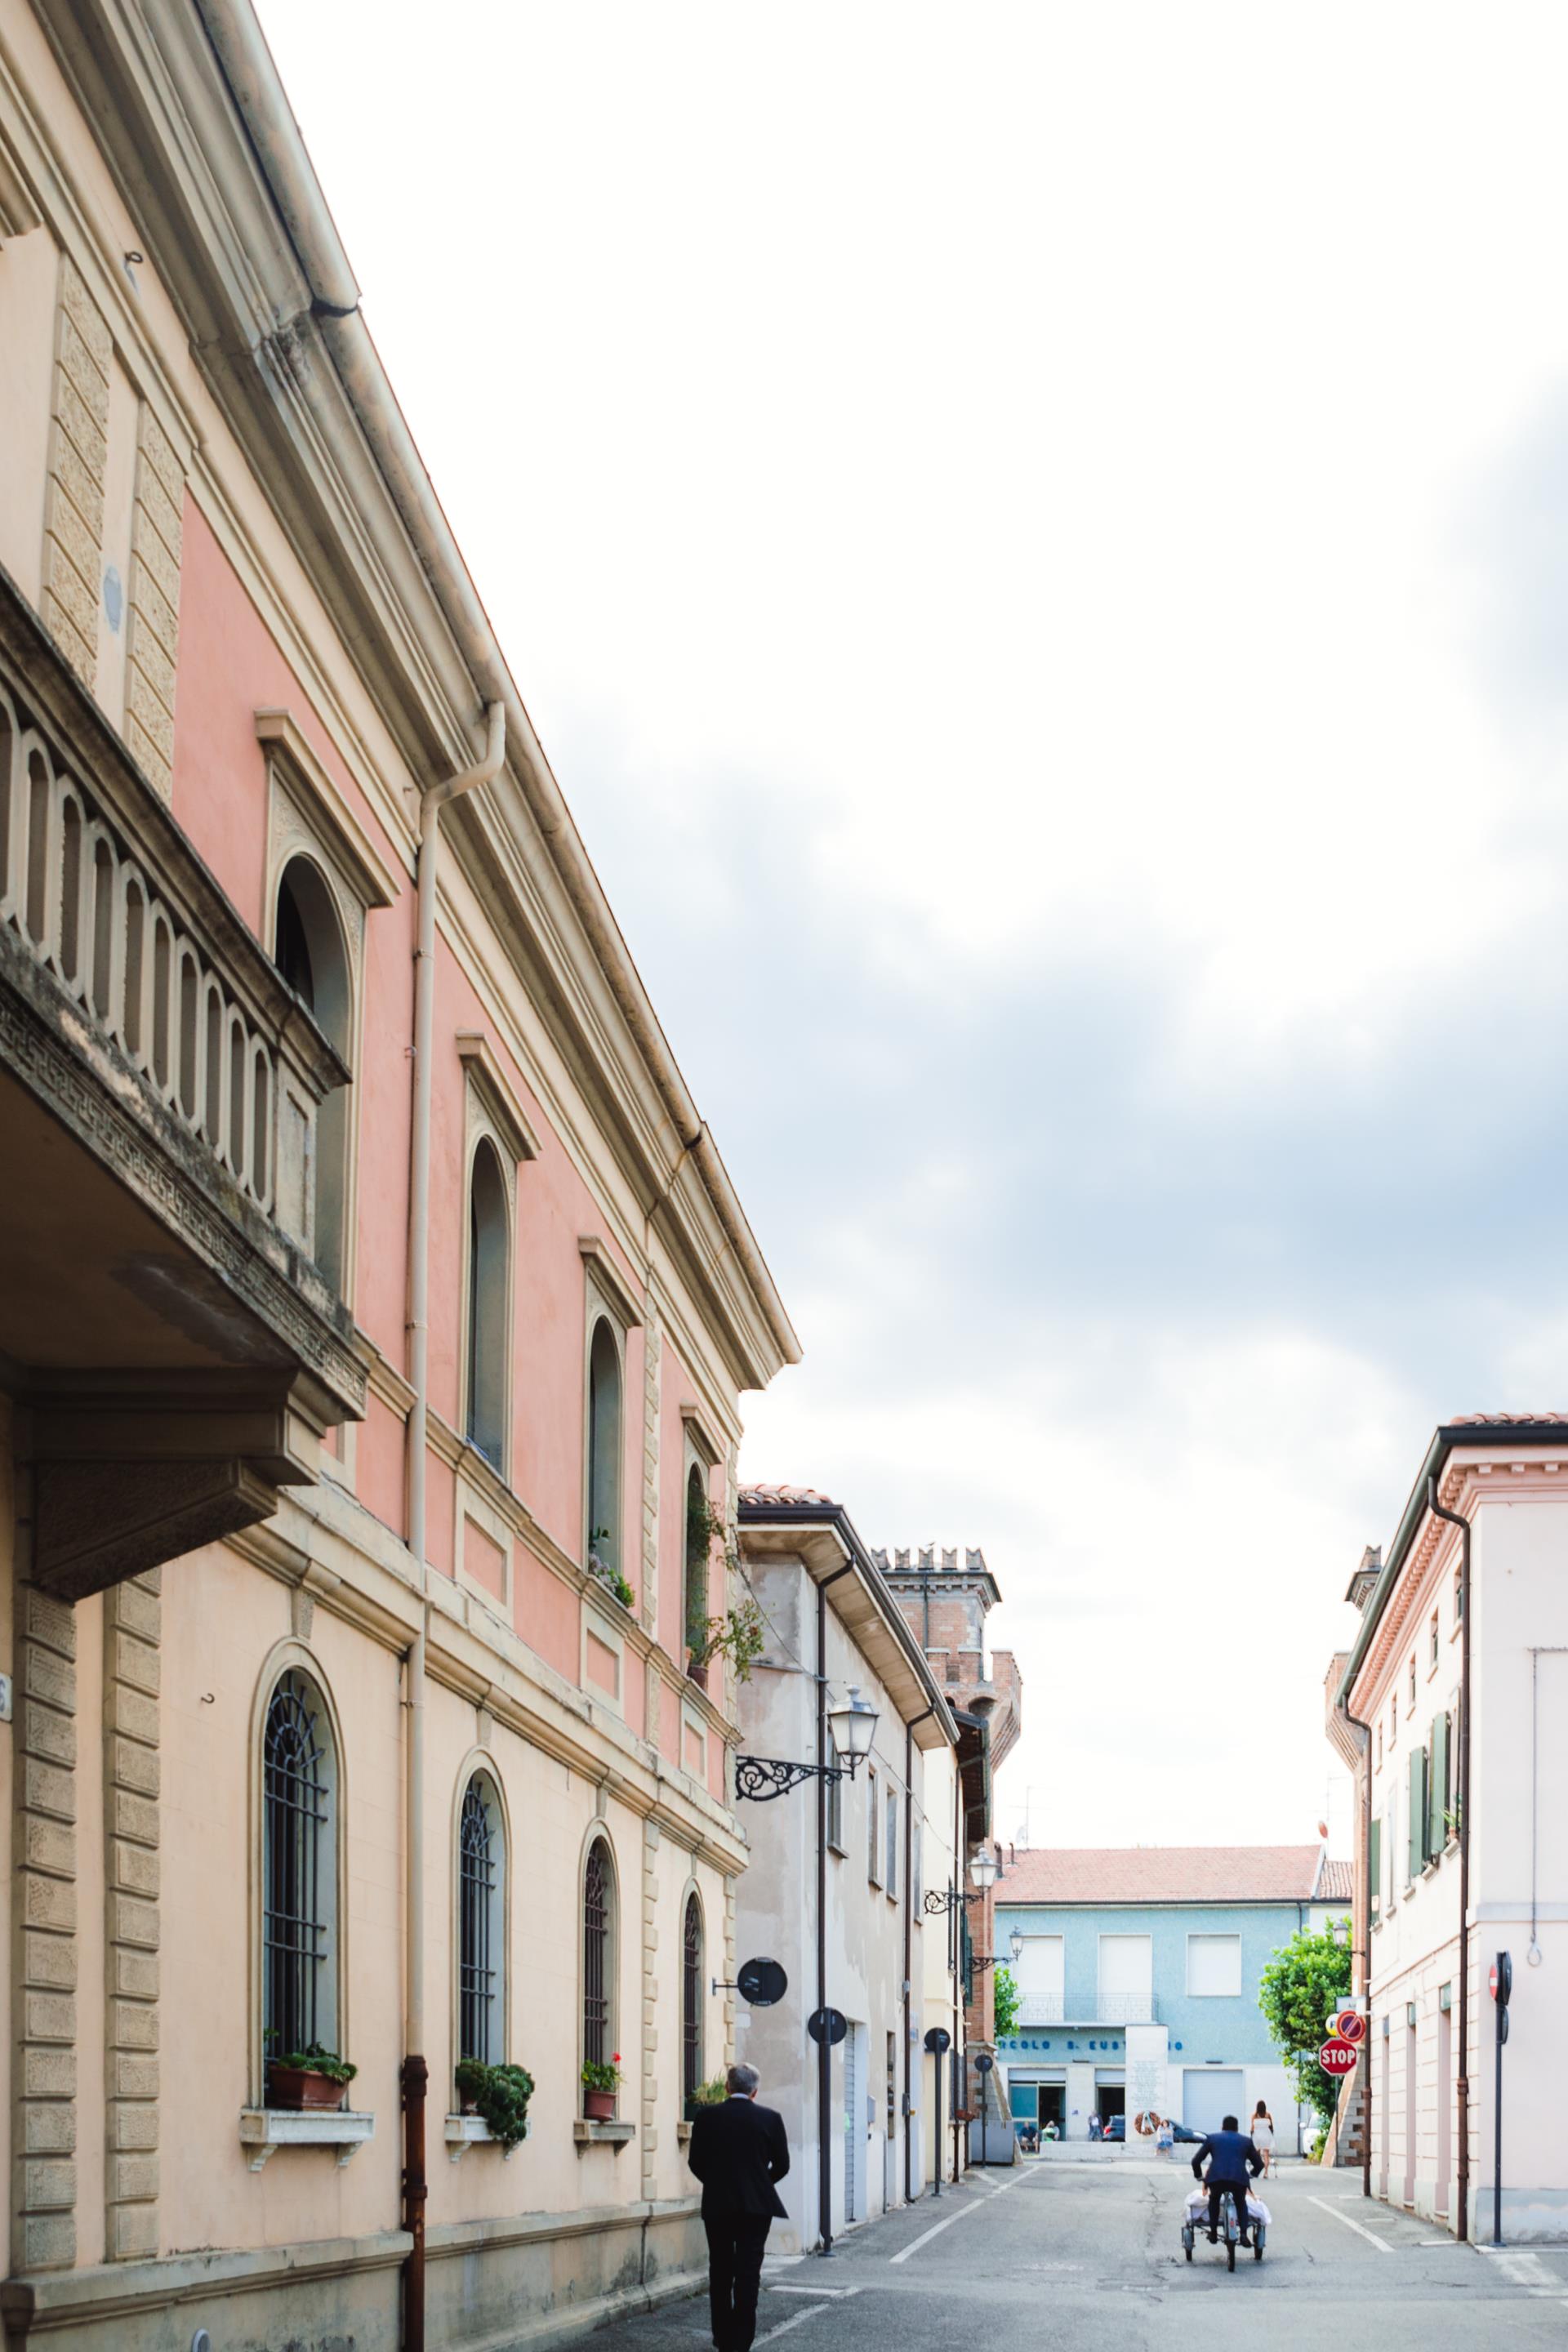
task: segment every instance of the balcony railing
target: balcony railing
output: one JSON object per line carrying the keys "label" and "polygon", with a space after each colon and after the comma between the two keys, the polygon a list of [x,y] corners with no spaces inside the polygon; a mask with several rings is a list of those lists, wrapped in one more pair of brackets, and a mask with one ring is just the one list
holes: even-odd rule
{"label": "balcony railing", "polygon": [[1072,2024],[1085,2026],[1156,2022],[1155,2004],[1151,1994],[1100,1994],[1089,2001],[1068,2000],[1064,1994],[1023,1994],[1020,1999],[1018,2014],[1020,2025],[1035,2026]]}
{"label": "balcony railing", "polygon": [[176,1121],[210,1150],[244,1197],[310,1253],[314,1239],[310,1175],[316,1111],[322,1094],[346,1076],[331,1050],[248,936],[221,942],[205,934],[202,920],[50,741],[18,687],[0,675],[0,919],[75,1002],[83,1019],[121,1050]]}

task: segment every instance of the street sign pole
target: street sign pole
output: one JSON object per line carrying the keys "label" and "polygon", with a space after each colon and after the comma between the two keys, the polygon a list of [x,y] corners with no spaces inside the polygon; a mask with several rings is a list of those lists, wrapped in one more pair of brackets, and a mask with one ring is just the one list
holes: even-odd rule
{"label": "street sign pole", "polygon": [[1509,2033],[1509,2004],[1511,1990],[1511,1957],[1507,1951],[1498,1953],[1490,1975],[1490,1988],[1496,2007],[1494,2129],[1494,2221],[1492,2244],[1501,2246],[1501,2191],[1503,2049]]}

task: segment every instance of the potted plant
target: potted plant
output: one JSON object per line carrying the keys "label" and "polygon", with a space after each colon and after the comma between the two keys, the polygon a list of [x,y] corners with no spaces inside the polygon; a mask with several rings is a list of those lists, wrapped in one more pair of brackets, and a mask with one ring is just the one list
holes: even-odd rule
{"label": "potted plant", "polygon": [[610,2121],[615,2119],[616,2095],[620,2081],[619,2053],[615,2053],[610,2062],[590,2061],[584,2064],[581,2074],[584,2090],[584,2112],[586,2119]]}
{"label": "potted plant", "polygon": [[633,1610],[635,1598],[631,1585],[623,1573],[601,1555],[597,1549],[599,1543],[609,1539],[610,1530],[606,1526],[592,1530],[587,1563],[590,1573],[605,1586],[627,1610]]}
{"label": "potted plant", "polygon": [[335,2112],[342,2107],[348,2085],[357,2073],[357,2066],[314,2042],[303,2049],[268,2060],[268,2104],[274,2108],[315,2112]]}
{"label": "potted plant", "polygon": [[456,2070],[455,2080],[463,2112],[479,2114],[494,2139],[509,2152],[527,2136],[527,2111],[534,2085],[532,2077],[519,2065],[463,2061]]}
{"label": "potted plant", "polygon": [[700,2108],[722,2105],[727,2095],[725,2076],[720,2075],[699,2084],[685,2097],[685,2120],[692,2123]]}

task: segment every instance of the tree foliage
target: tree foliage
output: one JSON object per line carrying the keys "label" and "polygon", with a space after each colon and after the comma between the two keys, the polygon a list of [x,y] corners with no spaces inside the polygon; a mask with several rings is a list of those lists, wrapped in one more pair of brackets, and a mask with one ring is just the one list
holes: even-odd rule
{"label": "tree foliage", "polygon": [[1018,2017],[1019,1995],[1016,1982],[1009,1969],[998,1966],[994,1971],[994,2032],[996,2038],[1008,2037],[1014,2032]]}
{"label": "tree foliage", "polygon": [[1328,2018],[1351,1990],[1351,1956],[1348,1945],[1336,1943],[1331,1931],[1300,1933],[1278,1951],[1262,1971],[1259,1983],[1259,2005],[1275,2043],[1282,2053],[1300,2102],[1312,2107],[1326,2123],[1334,2114],[1339,2084],[1318,2063],[1317,2051],[1326,2037]]}

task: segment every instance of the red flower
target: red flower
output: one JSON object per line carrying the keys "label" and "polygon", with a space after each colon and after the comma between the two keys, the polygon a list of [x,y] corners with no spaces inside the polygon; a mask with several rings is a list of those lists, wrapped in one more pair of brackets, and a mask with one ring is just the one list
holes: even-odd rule
{"label": "red flower", "polygon": [[612,2054],[612,2063],[619,2065],[621,2053],[617,2052]]}

